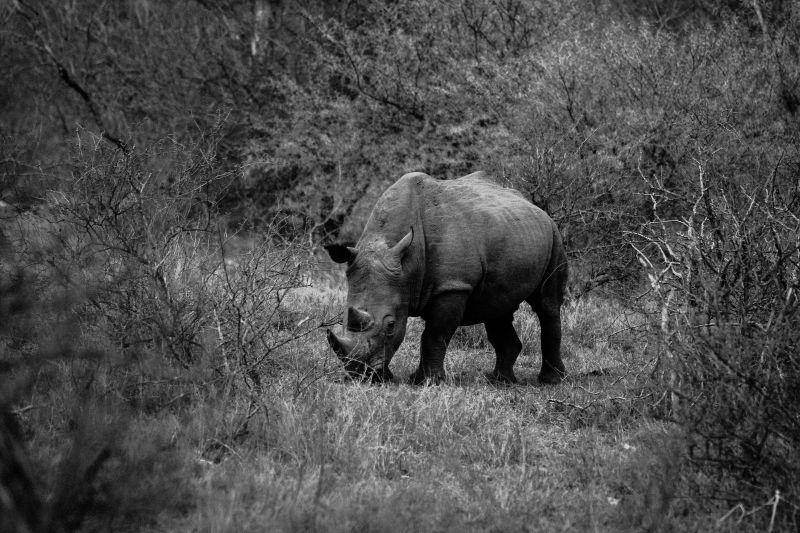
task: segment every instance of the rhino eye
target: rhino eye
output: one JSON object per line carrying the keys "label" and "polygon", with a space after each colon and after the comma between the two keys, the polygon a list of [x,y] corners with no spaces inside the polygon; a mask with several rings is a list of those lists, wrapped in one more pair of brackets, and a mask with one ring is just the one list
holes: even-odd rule
{"label": "rhino eye", "polygon": [[387,318],[386,323],[385,330],[387,335],[390,335],[394,333],[395,325],[395,320],[391,318]]}

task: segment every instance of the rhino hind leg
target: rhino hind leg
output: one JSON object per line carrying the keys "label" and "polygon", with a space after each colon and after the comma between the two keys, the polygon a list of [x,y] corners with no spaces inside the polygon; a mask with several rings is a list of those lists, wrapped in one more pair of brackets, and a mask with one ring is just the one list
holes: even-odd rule
{"label": "rhino hind leg", "polygon": [[567,261],[560,236],[554,226],[554,247],[551,253],[550,261],[541,284],[534,293],[527,300],[537,314],[541,328],[542,367],[538,377],[540,383],[547,384],[555,384],[560,383],[566,374],[565,368],[561,356],[561,311],[568,275]]}
{"label": "rhino hind leg", "polygon": [[563,300],[563,290],[564,284],[563,279],[553,283],[548,284],[527,300],[537,315],[540,324],[541,339],[542,364],[538,379],[541,384],[559,384],[567,373],[561,357],[561,342],[562,338],[561,317],[560,311]]}
{"label": "rhino hind leg", "polygon": [[487,322],[485,324],[488,339],[495,350],[496,354],[496,359],[495,368],[488,376],[491,380],[506,383],[516,383],[517,381],[513,371],[513,367],[522,348],[521,342],[513,326],[513,315],[499,320]]}
{"label": "rhino hind leg", "polygon": [[541,340],[542,362],[541,370],[538,377],[539,382],[543,384],[559,384],[566,374],[565,368],[561,356],[561,325],[560,310],[557,306],[554,310],[548,306],[539,304],[535,309],[541,326]]}

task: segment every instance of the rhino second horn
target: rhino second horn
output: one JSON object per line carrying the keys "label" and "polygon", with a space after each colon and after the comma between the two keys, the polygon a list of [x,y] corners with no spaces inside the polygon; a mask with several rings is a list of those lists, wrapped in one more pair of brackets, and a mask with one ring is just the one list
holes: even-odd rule
{"label": "rhino second horn", "polygon": [[360,332],[368,329],[372,326],[373,320],[368,312],[350,306],[348,309],[347,328],[351,331],[355,331]]}
{"label": "rhino second horn", "polygon": [[391,248],[391,252],[397,256],[402,257],[413,241],[414,235],[413,226],[408,233],[394,246]]}

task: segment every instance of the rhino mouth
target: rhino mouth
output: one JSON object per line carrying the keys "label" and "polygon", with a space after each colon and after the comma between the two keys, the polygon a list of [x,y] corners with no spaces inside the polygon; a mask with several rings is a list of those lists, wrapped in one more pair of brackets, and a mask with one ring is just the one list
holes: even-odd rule
{"label": "rhino mouth", "polygon": [[340,337],[330,330],[327,330],[327,339],[329,344],[343,364],[348,377],[352,380],[375,383],[381,383],[394,380],[394,376],[389,369],[384,356],[378,358],[369,356],[369,351],[366,346],[346,337]]}
{"label": "rhino mouth", "polygon": [[360,361],[353,361],[345,365],[346,374],[349,379],[362,382],[379,384],[394,381],[394,377],[389,368],[384,366],[376,367],[370,366]]}

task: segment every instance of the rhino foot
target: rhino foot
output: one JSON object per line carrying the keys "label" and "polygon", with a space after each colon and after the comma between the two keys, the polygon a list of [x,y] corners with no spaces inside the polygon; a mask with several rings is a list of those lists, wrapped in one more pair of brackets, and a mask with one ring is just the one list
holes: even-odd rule
{"label": "rhino foot", "polygon": [[561,383],[566,374],[565,372],[561,372],[557,370],[551,369],[540,371],[538,376],[538,380],[540,384],[553,385]]}
{"label": "rhino foot", "polygon": [[360,361],[355,360],[351,360],[346,363],[345,368],[347,378],[354,381],[377,384],[394,381],[395,377],[387,366],[376,368],[371,367]]}
{"label": "rhino foot", "polygon": [[485,374],[488,380],[493,383],[510,384],[516,384],[518,381],[514,374],[512,370],[504,371],[495,369],[491,372]]}
{"label": "rhino foot", "polygon": [[372,382],[380,384],[385,383],[394,382],[395,378],[394,374],[390,371],[388,367],[383,367],[382,369],[377,371],[373,372],[372,377]]}
{"label": "rhino foot", "polygon": [[410,375],[409,382],[413,385],[439,385],[444,381],[446,376],[444,370],[432,371],[426,371],[419,369]]}

